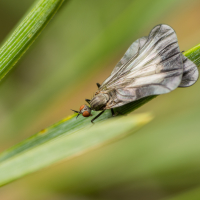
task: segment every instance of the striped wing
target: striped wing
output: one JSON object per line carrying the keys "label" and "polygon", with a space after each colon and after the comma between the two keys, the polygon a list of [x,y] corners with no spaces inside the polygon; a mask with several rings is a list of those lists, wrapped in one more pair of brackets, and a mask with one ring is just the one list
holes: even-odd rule
{"label": "striped wing", "polygon": [[[107,92],[112,91],[114,100],[109,108],[119,107],[129,102],[134,101],[147,96],[167,93],[173,90],[179,86],[182,87],[186,87],[196,82],[198,75],[198,71],[192,62],[181,54],[177,41],[177,37],[174,30],[168,25],[161,24],[153,28],[148,37],[144,37],[137,40],[132,44],[118,63],[110,75],[103,83],[99,89],[102,91]],[[187,69],[184,69],[184,62],[187,63]],[[182,77],[184,73],[185,77]]]}
{"label": "striped wing", "polygon": [[192,85],[198,80],[199,74],[197,67],[193,62],[183,55],[182,56],[184,66],[182,67],[184,67],[183,72],[183,77],[179,86],[180,87],[188,87]]}

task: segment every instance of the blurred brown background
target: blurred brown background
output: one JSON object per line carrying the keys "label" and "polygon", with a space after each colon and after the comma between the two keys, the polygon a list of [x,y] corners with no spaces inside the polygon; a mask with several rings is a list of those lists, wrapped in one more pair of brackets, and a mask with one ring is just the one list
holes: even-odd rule
{"label": "blurred brown background", "polygon": [[[171,0],[167,1],[157,0],[103,0],[99,1],[85,0],[72,0],[65,3],[20,61],[0,84],[0,150],[2,151],[71,114],[70,108],[77,109],[84,103],[84,98],[90,98],[96,90],[96,82],[100,83],[107,78],[115,65],[133,41],[140,37],[147,35],[154,26],[161,23],[165,23],[171,26],[176,32],[181,50],[187,50],[198,44],[200,40],[200,2],[196,0]],[[135,112],[151,112],[155,117],[153,121],[137,132],[137,134],[72,160],[63,162],[18,180],[0,189],[0,199],[8,200],[35,199],[73,199],[149,199],[169,199],[175,196],[184,195],[179,199],[200,199],[197,194],[194,198],[187,198],[188,191],[198,190],[200,174],[199,146],[200,142],[200,108],[199,104],[200,96],[199,89],[200,81],[193,86],[185,89],[178,89],[166,95],[161,95]],[[0,0],[0,41],[3,43],[7,36],[34,2],[33,0]],[[134,151],[135,145],[139,145],[138,152]],[[140,141],[137,137],[141,137]]]}

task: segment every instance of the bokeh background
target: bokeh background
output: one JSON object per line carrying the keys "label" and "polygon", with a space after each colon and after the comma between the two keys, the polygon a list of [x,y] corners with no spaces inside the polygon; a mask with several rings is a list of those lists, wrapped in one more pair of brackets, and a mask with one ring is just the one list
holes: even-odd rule
{"label": "bokeh background", "polygon": [[[77,109],[84,103],[84,98],[90,98],[96,90],[96,82],[102,83],[104,79],[108,77],[115,65],[133,41],[142,36],[148,35],[151,29],[157,24],[166,23],[175,29],[181,50],[187,50],[200,43],[200,0],[103,0],[99,1],[87,0],[72,0],[65,2],[58,12],[35,42],[13,69],[0,84],[0,151],[4,150],[71,114],[70,108]],[[36,199],[47,200],[55,200],[70,199],[74,200],[97,199],[137,199],[141,200],[170,199],[200,199],[200,95],[199,91],[200,81],[193,86],[185,89],[177,89],[169,94],[159,96],[139,109],[134,113],[151,112],[154,116],[154,120],[132,135],[117,142],[93,151],[74,159],[57,164],[25,177],[10,184],[0,188],[0,199],[9,200]],[[33,3],[33,0],[0,0],[0,39],[2,43]]]}

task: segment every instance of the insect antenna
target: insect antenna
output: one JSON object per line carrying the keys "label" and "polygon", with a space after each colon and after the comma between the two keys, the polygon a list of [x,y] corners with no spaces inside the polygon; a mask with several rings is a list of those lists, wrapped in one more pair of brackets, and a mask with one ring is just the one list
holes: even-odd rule
{"label": "insect antenna", "polygon": [[76,119],[78,118],[78,117],[81,113],[81,112],[73,110],[74,109],[70,109],[76,113],[78,113],[78,115],[77,114]]}

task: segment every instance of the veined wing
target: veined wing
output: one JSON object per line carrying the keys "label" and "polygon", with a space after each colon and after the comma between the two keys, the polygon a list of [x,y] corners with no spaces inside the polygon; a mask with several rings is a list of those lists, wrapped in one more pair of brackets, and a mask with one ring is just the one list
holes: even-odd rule
{"label": "veined wing", "polygon": [[183,64],[184,64],[183,69],[183,76],[180,84],[179,87],[187,87],[192,85],[198,80],[199,74],[197,67],[193,62],[183,55],[182,54]]}
{"label": "veined wing", "polygon": [[182,77],[183,67],[183,63],[182,58],[177,41],[177,38],[174,30],[170,26],[161,24],[153,28],[148,37],[144,37],[137,40],[131,45],[123,57],[120,61],[116,66],[111,74],[103,83],[100,88],[100,90],[110,90],[115,88],[134,87],[139,87],[143,85],[154,83],[162,85],[167,87],[168,83],[165,79],[165,76],[169,76],[170,73],[171,78],[176,80],[168,90],[173,90],[180,84]]}
{"label": "veined wing", "polygon": [[112,75],[116,74],[120,68],[124,66],[124,70],[125,70],[126,64],[132,59],[138,55],[142,48],[145,44],[148,38],[148,37],[144,36],[146,37],[143,37],[138,39],[134,42],[132,44],[125,53],[123,57],[121,59],[117,64],[113,70],[111,74]]}
{"label": "veined wing", "polygon": [[132,101],[148,96],[153,95],[157,95],[167,93],[173,90],[179,86],[181,82],[183,73],[183,64],[182,55],[179,49],[175,32],[170,26],[161,24],[153,28],[148,37],[141,38],[134,42],[117,65],[114,69],[110,76],[105,80],[99,89],[103,91],[114,91],[115,103],[110,107],[118,107]]}
{"label": "veined wing", "polygon": [[117,64],[113,70],[110,76],[102,83],[100,88],[98,89],[103,90],[101,89],[105,90],[105,88],[109,87],[116,79],[118,76],[122,75],[123,71],[126,71],[127,69],[128,63],[129,63],[135,59],[139,54],[141,50],[147,41],[148,39],[148,37],[143,37],[138,39],[134,42],[132,44],[125,53],[123,57],[121,59]]}
{"label": "veined wing", "polygon": [[[126,87],[120,88],[115,88],[112,92],[113,100],[115,100],[111,102],[106,109],[117,107],[124,105],[128,103],[142,98],[147,96],[167,93],[171,91],[177,84],[180,80],[180,73],[178,70],[174,72],[172,71],[168,71],[164,73],[155,74],[150,76],[147,79],[145,76],[137,79],[133,82],[129,82]],[[185,56],[181,54],[183,61],[183,74],[181,82],[178,86],[179,87],[187,87],[192,85],[198,80],[199,74],[198,70],[196,65],[186,57]]]}

